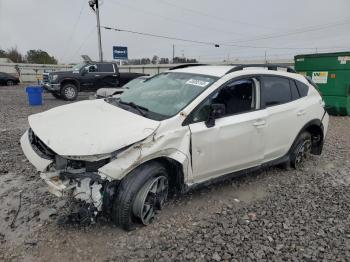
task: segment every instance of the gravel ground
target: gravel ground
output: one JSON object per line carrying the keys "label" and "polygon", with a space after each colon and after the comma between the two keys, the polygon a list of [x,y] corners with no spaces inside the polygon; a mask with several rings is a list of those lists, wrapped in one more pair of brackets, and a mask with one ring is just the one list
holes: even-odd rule
{"label": "gravel ground", "polygon": [[[329,131],[322,157],[312,156],[301,170],[285,170],[273,168],[237,178],[172,199],[154,223],[147,227],[141,227],[131,232],[125,232],[113,226],[110,222],[101,220],[95,225],[87,227],[70,226],[62,227],[57,226],[54,221],[68,206],[65,200],[51,196],[33,168],[25,159],[19,146],[19,139],[27,127],[27,116],[34,113],[67,103],[53,98],[47,93],[44,97],[44,106],[28,108],[23,87],[0,87],[0,261],[173,261],[272,261],[350,261],[350,117],[331,117]],[[11,224],[18,208],[20,194],[21,196],[21,208],[11,229]],[[87,99],[89,94],[85,94],[78,99]]]}

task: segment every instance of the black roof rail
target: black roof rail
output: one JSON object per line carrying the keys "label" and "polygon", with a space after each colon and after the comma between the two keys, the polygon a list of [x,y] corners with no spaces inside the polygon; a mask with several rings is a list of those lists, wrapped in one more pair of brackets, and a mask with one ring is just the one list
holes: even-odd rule
{"label": "black roof rail", "polygon": [[172,70],[185,68],[189,67],[198,66],[204,66],[209,64],[192,63],[185,63],[187,64],[183,64],[169,68],[168,70]]}
{"label": "black roof rail", "polygon": [[238,71],[245,69],[243,68],[257,67],[268,68],[268,70],[273,70],[277,71],[279,67],[280,68],[284,68],[287,69],[287,72],[292,73],[297,73],[294,69],[288,66],[276,64],[247,64],[245,65],[237,65],[233,68],[231,69],[227,72],[225,73],[227,74]]}

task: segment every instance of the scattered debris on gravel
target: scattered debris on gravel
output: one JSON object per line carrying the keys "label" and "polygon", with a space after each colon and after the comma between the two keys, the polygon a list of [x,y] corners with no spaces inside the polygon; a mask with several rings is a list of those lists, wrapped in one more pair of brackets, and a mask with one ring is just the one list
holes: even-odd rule
{"label": "scattered debris on gravel", "polygon": [[[97,224],[88,227],[70,226],[58,226],[55,221],[59,215],[69,208],[65,199],[60,199],[50,195],[37,173],[24,157],[19,146],[19,139],[27,127],[27,116],[68,102],[53,98],[50,94],[44,94],[44,106],[28,108],[24,86],[0,87],[0,261],[173,261],[279,261],[283,260],[296,261],[350,261],[350,117],[331,117],[328,134],[322,156],[318,157],[313,156],[300,171],[273,168],[237,178],[172,199],[154,223],[147,227],[141,227],[134,231],[126,232],[114,226],[111,222],[100,219]],[[80,95],[79,99],[87,99],[89,94]],[[21,208],[18,207],[21,194]]]}

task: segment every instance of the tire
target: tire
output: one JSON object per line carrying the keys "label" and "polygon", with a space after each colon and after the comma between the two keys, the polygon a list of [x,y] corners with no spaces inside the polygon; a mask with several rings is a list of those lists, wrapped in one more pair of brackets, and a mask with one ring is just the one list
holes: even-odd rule
{"label": "tire", "polygon": [[[137,211],[146,210],[143,208],[150,205],[149,212],[155,214],[155,210],[161,210],[167,198],[168,192],[168,175],[164,166],[156,162],[152,162],[138,167],[123,179],[119,185],[113,205],[112,210],[112,218],[114,223],[118,226],[120,226],[124,229],[129,231],[135,229],[136,223],[143,223],[145,226],[153,221],[154,216],[149,221],[145,221],[144,217]],[[148,192],[146,198],[145,195],[146,189],[153,183],[161,184],[161,179],[166,187],[163,193],[158,193],[158,187],[156,193]],[[145,200],[142,205],[143,196]],[[164,181],[166,178],[166,184]],[[159,182],[152,182],[157,181]]]}
{"label": "tire", "polygon": [[302,166],[305,160],[309,155],[311,151],[311,148],[312,142],[310,133],[306,132],[302,132],[299,136],[292,151],[290,158],[290,163],[293,168],[298,169]]}
{"label": "tire", "polygon": [[65,84],[61,89],[60,94],[61,92],[61,97],[65,100],[69,101],[73,101],[77,99],[78,93],[78,88],[73,84]]}
{"label": "tire", "polygon": [[6,80],[6,85],[9,86],[13,86],[14,85],[14,81],[10,80],[8,80],[7,82]]}
{"label": "tire", "polygon": [[57,93],[51,93],[51,95],[57,99],[62,99],[61,95]]}

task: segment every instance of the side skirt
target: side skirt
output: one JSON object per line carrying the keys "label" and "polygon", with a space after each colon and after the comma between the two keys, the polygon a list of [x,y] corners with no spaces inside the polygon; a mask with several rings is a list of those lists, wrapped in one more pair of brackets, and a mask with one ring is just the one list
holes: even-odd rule
{"label": "side skirt", "polygon": [[183,193],[185,193],[209,186],[209,185],[216,184],[223,181],[229,180],[235,177],[238,177],[244,175],[250,174],[259,170],[267,169],[267,168],[285,163],[288,163],[290,159],[289,153],[284,156],[280,158],[261,164],[261,165],[246,169],[231,173],[226,174],[200,183],[194,184],[190,186],[185,186]]}

